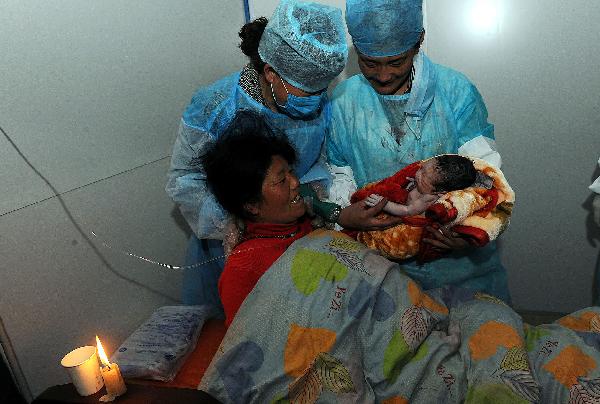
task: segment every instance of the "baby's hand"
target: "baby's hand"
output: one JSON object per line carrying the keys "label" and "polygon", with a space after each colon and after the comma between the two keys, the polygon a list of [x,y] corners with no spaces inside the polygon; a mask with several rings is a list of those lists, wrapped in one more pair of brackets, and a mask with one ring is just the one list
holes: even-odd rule
{"label": "baby's hand", "polygon": [[417,215],[422,213],[440,197],[438,195],[430,194],[421,194],[421,196],[417,198],[412,199],[408,204],[408,209],[409,215]]}
{"label": "baby's hand", "polygon": [[370,207],[374,206],[378,203],[383,199],[383,197],[377,194],[370,194],[365,200],[365,204]]}

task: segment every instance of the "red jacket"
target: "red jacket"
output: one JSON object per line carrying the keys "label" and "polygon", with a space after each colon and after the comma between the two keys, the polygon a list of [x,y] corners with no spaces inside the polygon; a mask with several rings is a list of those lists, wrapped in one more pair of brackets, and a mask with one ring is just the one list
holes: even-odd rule
{"label": "red jacket", "polygon": [[229,326],[246,297],[252,290],[260,278],[294,241],[311,232],[312,226],[309,219],[305,219],[298,223],[287,225],[246,222],[246,229],[243,242],[238,245],[227,259],[224,269],[219,280],[219,292],[226,316],[225,324]]}

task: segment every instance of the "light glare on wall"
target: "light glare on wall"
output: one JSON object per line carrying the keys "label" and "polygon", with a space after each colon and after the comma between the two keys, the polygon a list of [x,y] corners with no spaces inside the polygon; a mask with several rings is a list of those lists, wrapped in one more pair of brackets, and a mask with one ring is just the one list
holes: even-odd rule
{"label": "light glare on wall", "polygon": [[500,0],[474,0],[471,5],[468,11],[468,17],[467,19],[469,27],[473,33],[487,35],[497,34],[499,32],[500,20]]}

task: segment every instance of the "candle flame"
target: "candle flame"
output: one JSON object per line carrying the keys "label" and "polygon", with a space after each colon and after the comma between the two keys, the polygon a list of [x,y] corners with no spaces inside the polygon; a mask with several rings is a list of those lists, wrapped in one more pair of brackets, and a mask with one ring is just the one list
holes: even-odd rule
{"label": "candle flame", "polygon": [[100,359],[103,364],[110,367],[110,363],[106,354],[98,337],[99,336],[96,336],[97,348]]}

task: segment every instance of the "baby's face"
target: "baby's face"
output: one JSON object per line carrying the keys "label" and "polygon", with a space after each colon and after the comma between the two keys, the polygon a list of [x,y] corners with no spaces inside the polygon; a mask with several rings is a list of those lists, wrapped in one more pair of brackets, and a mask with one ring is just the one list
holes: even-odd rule
{"label": "baby's face", "polygon": [[432,194],[436,193],[436,185],[439,181],[439,168],[435,159],[429,159],[421,165],[420,169],[415,173],[415,181],[418,191],[422,194]]}

